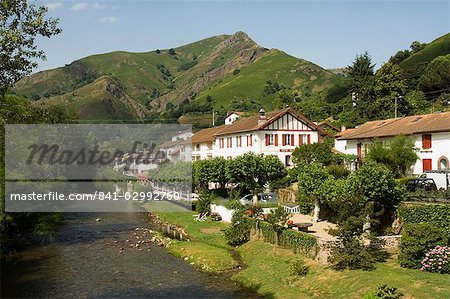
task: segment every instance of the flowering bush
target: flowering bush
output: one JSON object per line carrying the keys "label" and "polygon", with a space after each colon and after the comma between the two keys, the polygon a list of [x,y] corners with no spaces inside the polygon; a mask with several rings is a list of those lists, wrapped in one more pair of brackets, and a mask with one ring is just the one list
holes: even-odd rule
{"label": "flowering bush", "polygon": [[216,213],[212,213],[210,217],[211,220],[214,221],[221,221],[222,219],[221,215],[215,212]]}
{"label": "flowering bush", "polygon": [[441,273],[450,273],[450,246],[441,246],[437,245],[434,249],[432,249],[426,253],[424,258],[422,261],[422,266],[421,270],[430,272]]}

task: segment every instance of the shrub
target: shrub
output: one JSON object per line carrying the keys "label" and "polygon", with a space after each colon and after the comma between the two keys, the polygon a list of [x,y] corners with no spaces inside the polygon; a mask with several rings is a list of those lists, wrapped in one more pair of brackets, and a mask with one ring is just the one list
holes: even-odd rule
{"label": "shrub", "polygon": [[417,269],[421,267],[421,262],[426,252],[438,245],[446,245],[448,242],[444,236],[442,230],[429,223],[421,223],[419,224],[409,224],[404,227],[399,248],[400,250],[398,259],[401,266],[408,268],[415,268]]}
{"label": "shrub", "polygon": [[303,258],[298,257],[296,258],[295,258],[290,266],[290,273],[293,275],[300,276],[304,276],[308,274],[309,270],[309,266],[307,265],[306,264]]}
{"label": "shrub", "polygon": [[341,165],[333,165],[335,164],[327,166],[327,172],[331,175],[336,179],[344,179],[348,177],[350,173],[350,172],[348,169]]}
{"label": "shrub", "polygon": [[375,292],[372,292],[364,296],[364,299],[374,299],[378,298],[391,299],[399,299],[403,298],[403,294],[396,291],[399,290],[395,287],[389,287],[386,285],[381,285],[383,286],[379,286]]}
{"label": "shrub", "polygon": [[210,206],[212,202],[213,198],[212,199],[212,194],[206,191],[202,191],[199,195],[199,198],[196,204],[196,211],[201,214],[209,214],[210,212]]}
{"label": "shrub", "polygon": [[175,55],[176,53],[174,49],[172,48],[170,48],[168,52],[170,55]]}
{"label": "shrub", "polygon": [[422,261],[422,266],[421,270],[430,272],[441,273],[450,273],[450,247],[446,246],[439,246],[439,245],[432,249],[426,253],[424,258]]}
{"label": "shrub", "polygon": [[233,75],[236,75],[240,73],[240,70],[239,69],[235,69],[233,72]]}
{"label": "shrub", "polygon": [[162,53],[161,52],[158,48],[155,52],[158,54]]}
{"label": "shrub", "polygon": [[236,246],[241,245],[249,241],[250,237],[250,231],[253,223],[250,219],[246,217],[242,217],[241,219],[232,223],[225,231],[225,236],[226,240],[229,245]]}
{"label": "shrub", "polygon": [[401,205],[398,210],[399,216],[403,223],[429,223],[436,227],[444,230],[447,234],[446,238],[450,238],[450,204],[421,204],[419,205]]}
{"label": "shrub", "polygon": [[377,259],[376,257],[379,252],[375,248],[369,247],[364,245],[362,240],[363,226],[364,220],[362,217],[358,218],[354,216],[351,216],[338,227],[332,234],[336,235],[341,244],[333,248],[331,252],[330,260],[332,267],[337,270],[350,269],[355,269],[372,270]]}

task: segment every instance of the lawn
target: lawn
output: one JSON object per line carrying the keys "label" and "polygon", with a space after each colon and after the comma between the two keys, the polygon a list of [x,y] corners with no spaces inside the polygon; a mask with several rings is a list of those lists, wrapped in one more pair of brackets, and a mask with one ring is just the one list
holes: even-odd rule
{"label": "lawn", "polygon": [[157,212],[158,216],[170,223],[183,227],[190,237],[190,242],[174,240],[168,248],[169,252],[176,256],[187,259],[188,263],[194,263],[195,266],[207,272],[219,272],[229,270],[238,266],[238,262],[233,258],[232,247],[226,244],[226,240],[222,231],[228,224],[209,220],[203,221],[194,221],[194,212]]}
{"label": "lawn", "polygon": [[292,277],[289,272],[289,266],[295,256],[290,250],[277,248],[271,244],[252,241],[237,249],[247,267],[233,277],[236,281],[248,287],[256,289],[260,294],[280,298],[361,298],[367,293],[384,284],[397,287],[407,298],[450,298],[450,275],[443,275],[401,268],[393,259],[377,264],[375,270],[371,271],[354,270],[334,271],[312,260],[306,260],[310,267],[310,273],[303,277]]}

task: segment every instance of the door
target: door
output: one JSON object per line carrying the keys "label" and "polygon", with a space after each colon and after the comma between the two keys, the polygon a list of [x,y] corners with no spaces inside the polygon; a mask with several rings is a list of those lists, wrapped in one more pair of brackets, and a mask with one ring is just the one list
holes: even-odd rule
{"label": "door", "polygon": [[424,159],[422,160],[423,168],[423,172],[432,170],[432,159]]}

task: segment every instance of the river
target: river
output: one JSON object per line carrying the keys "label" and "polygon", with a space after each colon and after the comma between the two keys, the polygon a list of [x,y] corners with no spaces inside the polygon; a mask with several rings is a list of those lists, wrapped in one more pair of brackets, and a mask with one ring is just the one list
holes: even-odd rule
{"label": "river", "polygon": [[[237,285],[223,275],[211,275],[200,272],[187,263],[171,255],[163,248],[143,241],[148,229],[155,229],[147,220],[144,213],[103,213],[99,214],[85,213],[64,214],[64,223],[60,228],[55,241],[50,243],[24,247],[6,261],[2,261],[1,274],[1,298],[257,298],[256,293]],[[138,247],[134,247],[136,238],[141,235],[142,244]]]}

